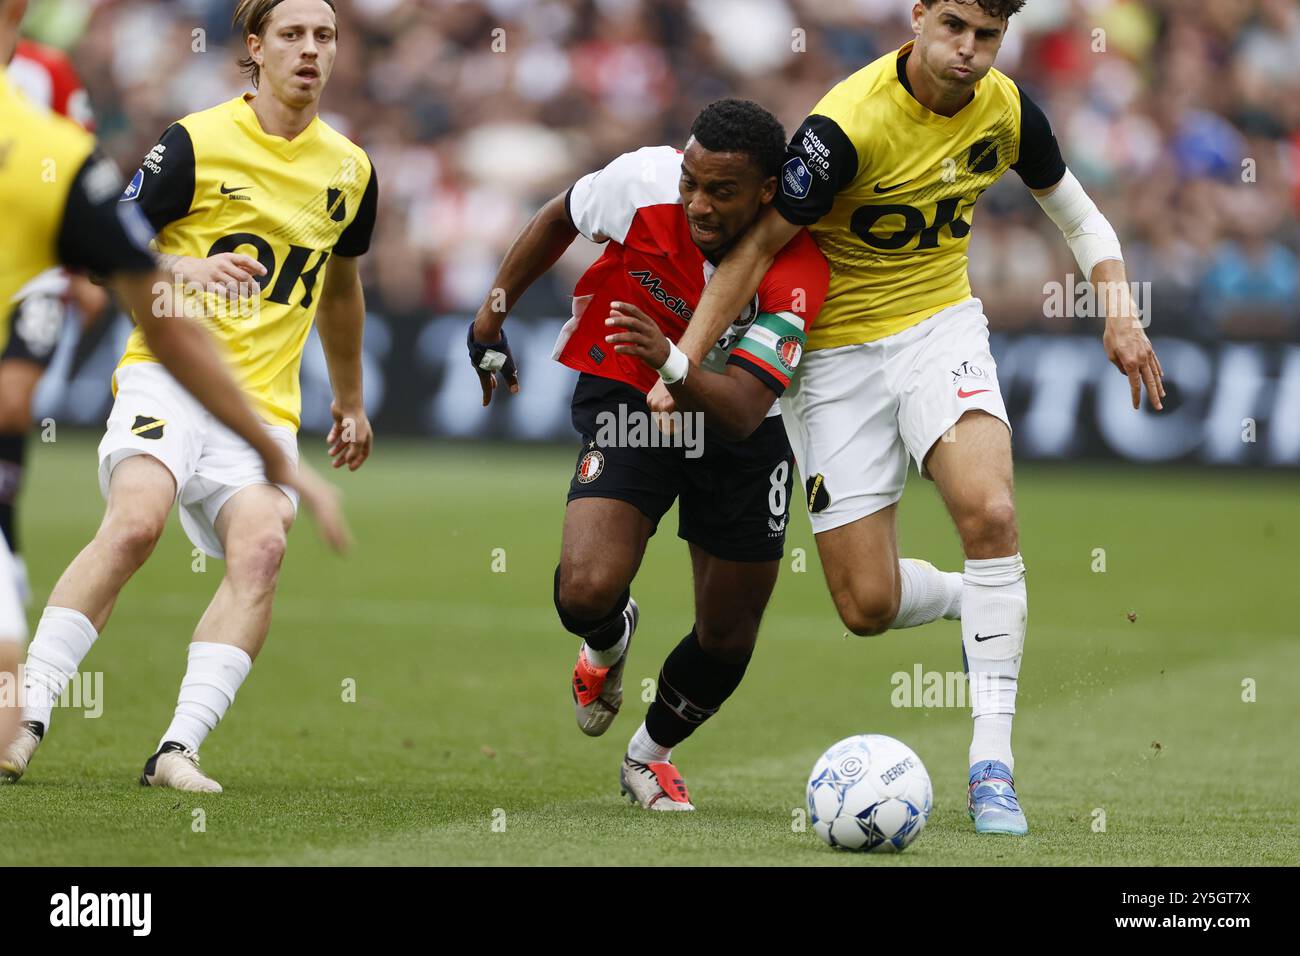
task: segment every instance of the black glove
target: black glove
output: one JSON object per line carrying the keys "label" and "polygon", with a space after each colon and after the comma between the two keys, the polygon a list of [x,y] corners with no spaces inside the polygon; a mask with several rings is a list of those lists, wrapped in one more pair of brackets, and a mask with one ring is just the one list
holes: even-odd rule
{"label": "black glove", "polygon": [[482,344],[474,341],[474,323],[471,322],[467,335],[467,344],[470,360],[476,371],[491,374],[499,371],[505,376],[508,384],[514,384],[517,380],[518,369],[505,334],[501,329],[499,342],[492,344]]}
{"label": "black glove", "polygon": [[502,329],[500,340],[492,345],[487,345],[474,341],[474,324],[469,322],[469,332],[465,336],[465,345],[469,346],[469,363],[480,372],[502,372],[508,378],[519,376],[519,368],[515,363],[515,359],[510,350],[510,342],[506,342],[506,330]]}

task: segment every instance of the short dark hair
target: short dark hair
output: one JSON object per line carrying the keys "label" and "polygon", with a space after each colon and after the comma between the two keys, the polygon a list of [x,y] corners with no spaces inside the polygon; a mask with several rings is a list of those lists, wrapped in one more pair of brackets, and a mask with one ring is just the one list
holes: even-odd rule
{"label": "short dark hair", "polygon": [[[976,4],[988,15],[996,18],[1007,19],[1022,10],[1027,0],[955,0],[955,2],[963,4]],[[925,7],[931,8],[937,0],[921,0]]]}
{"label": "short dark hair", "polygon": [[[233,25],[240,30],[246,48],[249,35],[261,35],[272,12],[284,0],[239,0],[232,21]],[[251,56],[245,55],[238,62],[242,72],[249,76],[255,89],[259,86],[260,68]],[[322,0],[336,13],[335,0]]]}
{"label": "short dark hair", "polygon": [[778,175],[785,157],[787,139],[783,126],[775,116],[754,102],[740,99],[722,99],[709,104],[701,111],[692,124],[691,136],[709,151],[742,153],[750,156],[764,178]]}

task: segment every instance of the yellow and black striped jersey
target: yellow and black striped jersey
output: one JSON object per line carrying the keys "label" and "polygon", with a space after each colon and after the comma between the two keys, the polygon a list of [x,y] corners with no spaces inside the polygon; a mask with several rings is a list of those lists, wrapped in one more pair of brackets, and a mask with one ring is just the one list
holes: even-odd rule
{"label": "yellow and black striped jersey", "polygon": [[1032,188],[1049,188],[1065,175],[1065,164],[1045,116],[1009,77],[994,69],[974,86],[974,98],[952,118],[932,112],[913,97],[904,69],[913,44],[908,43],[847,78],[825,95],[792,138],[774,206],[790,223],[808,226],[831,267],[830,292],[808,339],[809,351],[865,342],[895,334],[972,295],[966,265],[974,207],[980,195],[1011,168]]}
{"label": "yellow and black striped jersey", "polygon": [[[330,256],[358,257],[368,250],[376,215],[378,189],[375,171],[366,152],[317,117],[292,140],[265,132],[251,106],[251,95],[243,95],[213,108],[187,116],[170,127],[146,157],[121,199],[124,204],[139,204],[157,232],[155,243],[159,253],[199,258],[235,251],[258,259],[268,272],[259,278],[260,296],[240,308],[210,295],[200,296],[202,318],[225,350],[230,370],[258,413],[267,423],[297,428],[301,409],[299,370]],[[137,329],[128,342],[120,365],[156,361]]]}
{"label": "yellow and black striped jersey", "polygon": [[36,109],[21,96],[0,68],[0,352],[8,341],[11,305],[30,280],[59,264],[103,274],[152,271],[155,260],[148,247],[151,230],[138,210],[120,208],[117,199],[123,185],[115,165],[97,154],[93,137],[67,118]]}

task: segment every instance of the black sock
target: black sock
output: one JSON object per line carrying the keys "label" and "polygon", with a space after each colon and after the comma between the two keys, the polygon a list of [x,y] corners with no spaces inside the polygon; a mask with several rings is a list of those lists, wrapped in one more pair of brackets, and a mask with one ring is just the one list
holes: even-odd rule
{"label": "black sock", "polygon": [[740,684],[749,662],[749,656],[739,662],[729,662],[709,654],[701,647],[694,630],[674,648],[665,661],[660,673],[656,697],[649,707],[646,718],[646,731],[656,743],[664,747],[674,747],[693,733],[696,728],[715,713]]}
{"label": "black sock", "polygon": [[22,482],[27,437],[25,433],[17,435],[0,435],[0,530],[4,535],[11,551],[17,553],[19,549],[16,534],[15,501]]}
{"label": "black sock", "polygon": [[568,613],[560,603],[559,592],[560,569],[558,565],[555,573],[553,597],[556,609],[561,622],[565,629],[582,638],[594,650],[605,650],[615,645],[623,636],[627,627],[624,611],[630,596],[630,590],[626,589],[618,598],[610,612],[602,618],[594,621],[580,619]]}

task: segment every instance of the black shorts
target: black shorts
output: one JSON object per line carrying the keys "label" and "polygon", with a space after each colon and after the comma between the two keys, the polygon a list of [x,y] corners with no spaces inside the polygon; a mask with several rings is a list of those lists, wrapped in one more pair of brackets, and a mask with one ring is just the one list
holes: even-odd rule
{"label": "black shorts", "polygon": [[8,317],[9,337],[0,360],[19,359],[31,362],[44,369],[48,367],[56,351],[67,315],[68,305],[63,296],[36,293],[15,304]]}
{"label": "black shorts", "polygon": [[[589,497],[608,498],[630,502],[656,525],[675,500],[679,500],[679,537],[724,560],[750,562],[779,560],[783,554],[793,477],[793,455],[780,417],[767,417],[750,437],[740,442],[727,441],[706,429],[702,435],[681,432],[693,447],[682,447],[683,441],[664,447],[665,438],[652,428],[644,395],[628,384],[583,373],[579,378],[572,401],[572,421],[583,440],[567,500]],[[616,428],[620,421],[631,427]]]}

